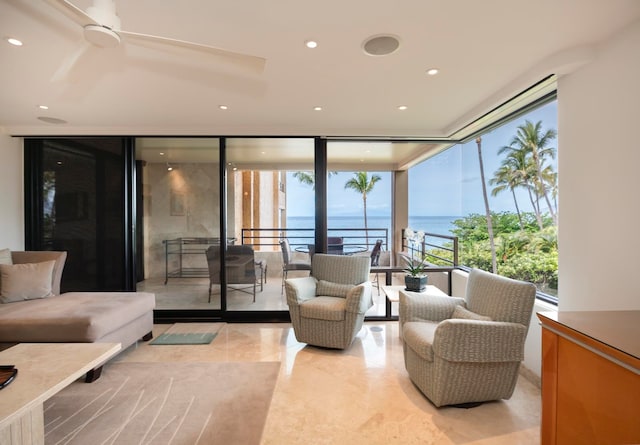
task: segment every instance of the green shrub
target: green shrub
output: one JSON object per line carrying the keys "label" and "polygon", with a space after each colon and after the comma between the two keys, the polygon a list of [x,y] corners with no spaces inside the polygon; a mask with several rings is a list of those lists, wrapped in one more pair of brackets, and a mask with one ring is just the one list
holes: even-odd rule
{"label": "green shrub", "polygon": [[[532,213],[523,214],[524,229],[520,229],[518,218],[515,213],[503,212],[492,214],[498,273],[508,277],[535,283],[541,291],[552,294],[557,294],[558,280],[557,265],[558,267],[557,230],[548,216],[543,219],[544,229],[540,231]],[[459,239],[459,261],[461,265],[492,271],[491,251],[485,215],[472,214],[453,222],[455,227],[452,231]]]}

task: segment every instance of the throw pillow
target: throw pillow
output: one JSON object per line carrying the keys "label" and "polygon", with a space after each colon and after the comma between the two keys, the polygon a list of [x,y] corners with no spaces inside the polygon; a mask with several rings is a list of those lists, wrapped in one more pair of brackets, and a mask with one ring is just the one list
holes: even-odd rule
{"label": "throw pillow", "polygon": [[9,265],[13,264],[11,253],[11,249],[1,249],[0,252],[0,264],[7,264]]}
{"label": "throw pillow", "polygon": [[457,305],[454,310],[451,318],[464,319],[476,320],[483,321],[489,321],[493,320],[490,317],[481,315],[473,312],[467,309],[460,305]]}
{"label": "throw pillow", "polygon": [[52,279],[55,260],[36,263],[18,264],[12,265],[0,264],[0,303],[8,303],[34,299],[46,298],[52,295]]}
{"label": "throw pillow", "polygon": [[316,295],[323,296],[330,296],[341,297],[346,298],[347,293],[353,288],[356,287],[352,284],[345,284],[335,283],[323,280],[319,280],[317,284]]}

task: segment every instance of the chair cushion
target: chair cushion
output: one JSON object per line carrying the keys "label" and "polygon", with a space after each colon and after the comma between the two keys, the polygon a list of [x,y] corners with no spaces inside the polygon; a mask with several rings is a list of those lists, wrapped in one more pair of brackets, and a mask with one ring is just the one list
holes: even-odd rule
{"label": "chair cushion", "polygon": [[486,316],[478,314],[467,309],[460,305],[457,305],[454,310],[451,318],[460,319],[466,319],[484,321],[492,321],[491,317]]}
{"label": "chair cushion", "polygon": [[334,283],[329,281],[323,280],[319,280],[317,284],[316,295],[320,296],[324,296],[341,297],[346,298],[349,291],[353,289],[356,286],[352,284],[348,284]]}
{"label": "chair cushion", "polygon": [[335,321],[341,321],[345,319],[346,303],[346,299],[341,297],[319,296],[305,301],[299,305],[300,313],[301,317],[324,320]]}
{"label": "chair cushion", "polygon": [[36,263],[16,264],[0,264],[0,303],[9,303],[44,298],[52,296],[52,279],[55,260]]}
{"label": "chair cushion", "polygon": [[419,356],[428,361],[433,361],[434,356],[432,347],[435,333],[438,323],[426,321],[421,321],[419,322],[408,322],[404,323],[403,332],[403,339],[407,346],[417,353]]}

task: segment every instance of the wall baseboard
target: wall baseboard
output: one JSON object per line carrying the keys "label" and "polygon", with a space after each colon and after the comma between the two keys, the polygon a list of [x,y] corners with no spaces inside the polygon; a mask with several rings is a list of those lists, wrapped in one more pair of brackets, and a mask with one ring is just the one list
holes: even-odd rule
{"label": "wall baseboard", "polygon": [[541,389],[541,379],[539,375],[525,366],[521,364],[519,373],[523,377],[536,386],[536,387]]}

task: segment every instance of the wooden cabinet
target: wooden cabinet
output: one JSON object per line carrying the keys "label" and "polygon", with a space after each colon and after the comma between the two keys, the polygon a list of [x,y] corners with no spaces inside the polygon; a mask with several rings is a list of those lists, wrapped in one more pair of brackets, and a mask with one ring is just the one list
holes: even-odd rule
{"label": "wooden cabinet", "polygon": [[541,443],[547,445],[640,444],[640,311],[592,311],[588,312],[543,312],[537,314],[542,324],[542,410]]}

